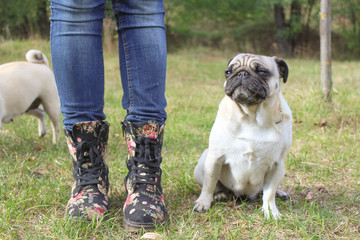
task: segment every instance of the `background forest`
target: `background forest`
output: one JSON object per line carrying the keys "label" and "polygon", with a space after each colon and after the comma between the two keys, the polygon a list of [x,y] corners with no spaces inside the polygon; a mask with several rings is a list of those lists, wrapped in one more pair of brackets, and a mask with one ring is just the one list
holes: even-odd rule
{"label": "background forest", "polygon": [[[228,0],[224,1],[212,0],[165,0],[165,6],[167,11],[166,20],[169,51],[191,46],[204,46],[224,50],[253,52],[265,54],[277,54],[284,57],[319,57],[319,22],[320,0]],[[0,42],[8,39],[49,38],[49,0],[0,0]],[[337,59],[360,59],[360,0],[338,0],[332,2],[332,35],[333,57]],[[104,22],[105,44],[115,44],[116,40],[115,24],[112,19],[111,0],[107,0],[107,18]]]}

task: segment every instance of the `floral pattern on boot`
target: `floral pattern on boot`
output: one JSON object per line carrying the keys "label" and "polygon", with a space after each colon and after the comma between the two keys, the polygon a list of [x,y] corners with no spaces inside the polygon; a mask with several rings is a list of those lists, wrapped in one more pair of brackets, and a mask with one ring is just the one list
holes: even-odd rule
{"label": "floral pattern on boot", "polygon": [[66,213],[72,218],[86,218],[89,222],[94,218],[98,219],[106,214],[108,210],[108,196],[107,196],[109,187],[108,170],[105,160],[109,127],[108,122],[96,121],[84,122],[73,125],[72,132],[70,132],[64,129],[66,139],[69,150],[72,157],[74,168],[73,174],[75,181],[72,186],[72,191],[71,198],[68,202],[66,209]]}
{"label": "floral pattern on boot", "polygon": [[161,153],[163,138],[163,134],[165,125],[160,126],[154,121],[136,123],[126,122],[122,123],[123,129],[125,133],[126,142],[128,150],[127,165],[129,172],[125,178],[125,186],[127,194],[127,198],[123,208],[124,216],[123,222],[125,227],[129,230],[138,230],[142,228],[146,229],[155,228],[155,225],[161,225],[165,223],[167,216],[163,193],[162,194],[161,179],[162,172],[160,165],[162,160]]}

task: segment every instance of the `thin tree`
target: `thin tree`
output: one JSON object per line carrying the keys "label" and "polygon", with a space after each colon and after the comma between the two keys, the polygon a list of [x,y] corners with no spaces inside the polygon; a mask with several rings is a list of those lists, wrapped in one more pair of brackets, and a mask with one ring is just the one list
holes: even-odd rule
{"label": "thin tree", "polygon": [[331,0],[321,0],[320,13],[320,40],[321,62],[321,77],[322,89],[325,99],[330,102],[332,97],[331,94],[332,83],[331,66]]}

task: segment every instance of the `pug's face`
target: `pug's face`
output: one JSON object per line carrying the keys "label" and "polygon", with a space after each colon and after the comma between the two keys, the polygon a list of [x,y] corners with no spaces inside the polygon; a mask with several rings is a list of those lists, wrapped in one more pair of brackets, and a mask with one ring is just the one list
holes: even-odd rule
{"label": "pug's face", "polygon": [[271,57],[259,55],[247,54],[238,54],[230,61],[225,71],[226,82],[224,88],[226,95],[230,97],[234,101],[240,104],[251,106],[263,102],[280,90],[279,79],[283,78],[284,84],[287,80],[288,74],[288,68],[285,61],[277,57]]}

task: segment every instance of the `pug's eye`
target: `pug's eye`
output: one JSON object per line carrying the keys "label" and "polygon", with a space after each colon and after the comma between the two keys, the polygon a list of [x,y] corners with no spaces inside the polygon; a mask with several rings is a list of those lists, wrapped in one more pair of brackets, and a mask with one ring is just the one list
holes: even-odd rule
{"label": "pug's eye", "polygon": [[226,70],[225,73],[226,78],[227,77],[231,75],[231,70]]}
{"label": "pug's eye", "polygon": [[270,73],[266,70],[264,69],[257,69],[256,72],[258,75],[266,75]]}

